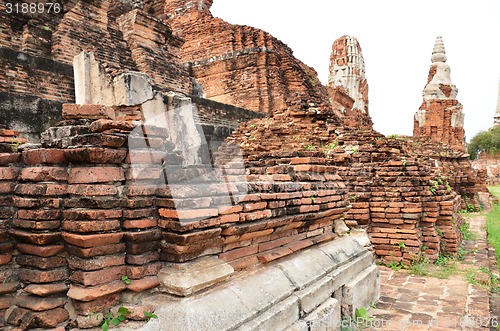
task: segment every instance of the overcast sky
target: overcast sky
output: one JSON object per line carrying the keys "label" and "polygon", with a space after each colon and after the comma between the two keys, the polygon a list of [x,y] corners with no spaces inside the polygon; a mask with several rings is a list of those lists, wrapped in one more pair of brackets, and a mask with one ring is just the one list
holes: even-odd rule
{"label": "overcast sky", "polygon": [[310,0],[306,1],[292,0],[214,0],[212,14],[233,24],[248,25],[263,29],[284,42],[293,49],[295,56],[318,72],[319,78],[325,85],[328,77],[329,59],[333,41],[344,34],[358,38],[363,52],[369,89],[369,109],[376,130],[387,135],[395,133],[411,135],[413,128],[413,115],[422,103],[422,91],[427,81],[430,59],[435,39],[438,35],[442,35],[451,69],[451,79],[458,89],[457,99],[464,106],[466,136],[468,140],[481,130],[486,130],[492,125],[497,103],[500,77],[500,0],[421,0],[417,1],[385,0]]}

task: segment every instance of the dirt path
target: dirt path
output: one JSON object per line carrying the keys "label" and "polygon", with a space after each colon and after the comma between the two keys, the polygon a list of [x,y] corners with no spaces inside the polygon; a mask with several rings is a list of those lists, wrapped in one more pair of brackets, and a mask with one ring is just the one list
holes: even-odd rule
{"label": "dirt path", "polygon": [[364,330],[407,330],[411,331],[430,330],[490,330],[491,325],[495,326],[500,323],[498,310],[500,306],[499,295],[493,293],[490,301],[489,285],[492,280],[486,270],[491,270],[497,274],[497,269],[494,253],[487,243],[485,226],[486,220],[484,214],[471,214],[469,219],[471,232],[476,233],[476,239],[464,242],[464,247],[467,252],[463,261],[448,264],[453,265],[452,273],[444,279],[427,276],[416,276],[405,270],[395,271],[389,268],[381,266],[381,298],[375,309],[370,309],[369,314],[373,317],[364,323],[368,325]]}

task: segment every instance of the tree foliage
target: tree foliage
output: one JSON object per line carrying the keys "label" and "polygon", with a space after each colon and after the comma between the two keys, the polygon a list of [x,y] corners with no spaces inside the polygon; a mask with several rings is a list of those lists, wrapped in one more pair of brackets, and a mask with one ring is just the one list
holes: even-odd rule
{"label": "tree foliage", "polygon": [[487,131],[480,131],[477,135],[473,137],[468,145],[468,152],[470,155],[470,159],[477,159],[480,154],[485,153],[489,155],[495,156],[500,154],[500,126],[496,126],[491,128]]}

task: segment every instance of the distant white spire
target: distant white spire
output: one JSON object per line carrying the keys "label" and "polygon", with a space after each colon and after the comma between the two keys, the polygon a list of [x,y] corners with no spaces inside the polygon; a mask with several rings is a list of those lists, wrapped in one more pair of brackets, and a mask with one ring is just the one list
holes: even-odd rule
{"label": "distant white spire", "polygon": [[435,42],[431,58],[432,63],[429,74],[429,81],[423,91],[423,96],[424,100],[441,99],[446,99],[451,100],[456,98],[458,91],[451,81],[450,70],[450,66],[444,62],[446,62],[447,58],[443,41],[441,36],[438,36]]}
{"label": "distant white spire", "polygon": [[494,126],[500,126],[500,79],[499,82],[499,90],[498,95],[497,106],[496,111],[494,117]]}

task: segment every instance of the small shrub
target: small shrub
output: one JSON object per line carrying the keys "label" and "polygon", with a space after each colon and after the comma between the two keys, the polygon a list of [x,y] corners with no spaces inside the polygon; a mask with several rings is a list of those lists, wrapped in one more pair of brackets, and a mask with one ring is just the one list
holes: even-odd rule
{"label": "small shrub", "polygon": [[18,152],[19,150],[19,146],[22,145],[22,142],[18,141],[12,141],[11,140],[10,145],[12,152]]}
{"label": "small shrub", "polygon": [[458,250],[457,254],[457,258],[459,261],[463,261],[465,257],[465,256],[470,252],[464,249],[463,245],[461,245]]}
{"label": "small shrub", "polygon": [[158,316],[152,312],[145,311],[143,312],[144,314],[148,319],[148,321],[152,319],[154,319],[158,318]]}
{"label": "small shrub", "polygon": [[477,282],[475,278],[475,273],[474,269],[470,268],[469,268],[466,273],[466,278],[469,283],[473,285],[477,285]]}
{"label": "small shrub", "polygon": [[407,268],[406,264],[402,261],[392,261],[386,266],[388,267],[395,271],[398,271],[402,269],[407,269]]}
{"label": "small shrub", "polygon": [[118,310],[117,315],[115,318],[111,312],[110,312],[106,315],[104,317],[100,325],[102,331],[108,331],[110,325],[117,326],[124,321],[125,321],[127,313],[128,314],[130,314],[130,311],[126,308],[121,306]]}
{"label": "small shrub", "polygon": [[121,279],[126,285],[130,285],[131,283],[131,281],[128,276],[125,275],[121,277]]}
{"label": "small shrub", "polygon": [[349,201],[353,202],[358,200],[359,197],[356,195],[352,195],[348,197]]}
{"label": "small shrub", "polygon": [[410,265],[410,273],[420,276],[427,276],[430,274],[429,267],[429,261],[427,257],[423,254],[420,254],[418,258]]}

